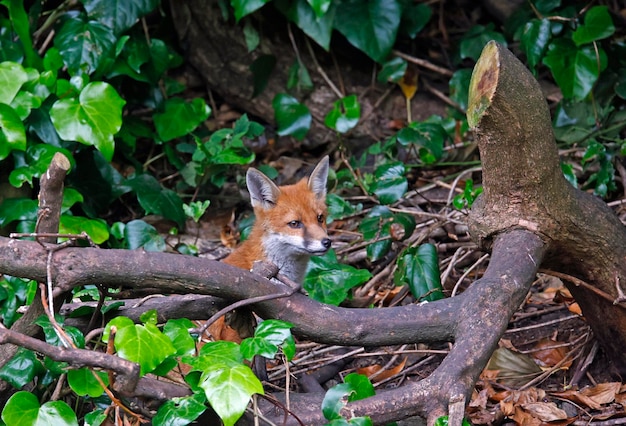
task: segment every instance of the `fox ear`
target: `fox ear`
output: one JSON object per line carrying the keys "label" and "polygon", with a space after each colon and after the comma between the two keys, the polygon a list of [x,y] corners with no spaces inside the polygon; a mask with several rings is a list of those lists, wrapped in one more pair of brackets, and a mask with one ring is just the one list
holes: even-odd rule
{"label": "fox ear", "polygon": [[268,209],[274,207],[280,193],[280,190],[270,179],[257,169],[251,168],[247,171],[246,180],[247,185],[251,198],[251,203],[253,207],[260,207],[264,209]]}
{"label": "fox ear", "polygon": [[311,191],[315,194],[317,198],[325,199],[326,195],[327,187],[327,183],[329,171],[329,157],[325,156],[316,166],[312,172],[308,180],[308,186]]}

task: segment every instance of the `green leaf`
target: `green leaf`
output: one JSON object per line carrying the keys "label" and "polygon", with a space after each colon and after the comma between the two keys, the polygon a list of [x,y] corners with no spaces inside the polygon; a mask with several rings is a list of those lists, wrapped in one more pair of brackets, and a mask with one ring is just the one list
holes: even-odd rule
{"label": "green leaf", "polygon": [[171,98],[165,101],[164,108],[164,112],[154,114],[154,122],[157,133],[162,141],[168,141],[185,135],[193,131],[200,124],[210,116],[211,109],[202,98],[194,98],[190,103],[181,98]]}
{"label": "green leaf", "polygon": [[346,216],[354,214],[358,209],[353,206],[346,200],[340,196],[334,193],[330,193],[327,195],[328,213],[329,218],[333,220],[340,219]]}
{"label": "green leaf", "polygon": [[464,34],[459,46],[460,59],[469,58],[477,61],[481,54],[484,47],[489,41],[493,40],[507,47],[507,43],[504,35],[494,30],[494,24],[490,24],[486,26],[477,25]]}
{"label": "green leaf", "polygon": [[292,96],[280,93],[273,98],[272,105],[275,111],[275,117],[278,127],[279,136],[290,135],[299,140],[303,140],[311,125],[312,117],[308,109],[305,105],[300,103]]}
{"label": "green leaf", "polygon": [[609,37],[615,32],[615,28],[607,6],[595,6],[588,10],[584,17],[584,23],[577,28],[572,35],[572,39],[577,46],[579,46]]}
{"label": "green leaf", "polygon": [[216,341],[214,342],[209,342],[202,347],[197,357],[193,356],[183,356],[181,360],[192,367],[192,371],[204,371],[212,365],[216,363],[234,365],[242,364],[244,360],[240,350],[240,346],[234,342],[224,341]]}
{"label": "green leaf", "polygon": [[84,7],[89,17],[113,29],[114,33],[119,35],[134,25],[140,18],[153,10],[159,4],[159,0],[131,0],[133,1],[117,0],[113,1],[109,0],[83,0]]}
{"label": "green leaf", "polygon": [[85,231],[95,244],[101,244],[109,239],[109,234],[108,227],[105,221],[101,219],[89,219],[85,217],[76,216],[62,215],[60,219],[60,223],[59,232],[61,233],[78,235]]}
{"label": "green leaf", "polygon": [[462,110],[467,110],[468,102],[468,95],[470,82],[471,78],[472,70],[467,68],[455,71],[449,82],[450,98],[459,105]]}
{"label": "green leaf", "polygon": [[166,245],[164,239],[153,226],[141,220],[133,220],[124,226],[124,238],[126,242],[126,247],[131,250],[142,248],[147,251],[162,252],[166,250]]}
{"label": "green leaf", "polygon": [[[35,320],[35,324],[39,325],[43,329],[46,340],[47,343],[56,346],[64,346],[64,343],[59,336],[59,334],[46,315],[43,315]],[[75,327],[67,326],[63,326],[66,335],[71,339],[73,344],[80,348],[84,348],[85,344],[84,336],[80,330]]]}
{"label": "green leaf", "polygon": [[[327,51],[329,50],[335,15],[337,9],[335,5],[331,3],[328,10],[321,16],[317,16],[317,12],[314,6],[310,4],[312,2],[305,0],[294,0],[291,4],[288,10],[284,11],[285,15],[292,21],[307,35],[320,46]],[[327,0],[310,0],[319,3],[323,3]]]}
{"label": "green leaf", "polygon": [[0,65],[0,103],[8,105],[11,103],[20,90],[23,84],[28,81],[28,74],[20,64],[13,62],[2,62]]}
{"label": "green leaf", "polygon": [[11,25],[17,34],[26,57],[25,64],[30,67],[39,68],[41,67],[41,60],[34,46],[31,35],[31,30],[29,21],[29,17],[24,8],[24,2],[15,0],[3,0],[0,3],[8,9]]}
{"label": "green leaf", "polygon": [[566,179],[570,184],[576,188],[578,188],[577,178],[572,165],[568,163],[565,163],[561,162],[561,169]]}
{"label": "green leaf", "polygon": [[19,348],[16,353],[5,365],[0,368],[0,378],[9,383],[16,389],[20,389],[44,371],[42,364],[37,358],[34,352],[23,348]]}
{"label": "green leaf", "polygon": [[163,329],[163,333],[171,340],[173,345],[176,349],[176,356],[189,355],[194,354],[196,349],[195,341],[188,330],[194,328],[194,324],[189,320],[185,318],[180,319],[171,319],[167,321]]}
{"label": "green leaf", "polygon": [[0,161],[6,158],[12,150],[17,150],[24,151],[26,148],[26,134],[24,126],[20,118],[14,110],[6,104],[0,103]]}
{"label": "green leaf", "polygon": [[263,92],[276,65],[276,57],[272,55],[261,55],[250,64],[250,70],[253,76],[253,98],[257,96]]}
{"label": "green leaf", "polygon": [[176,350],[173,346],[171,340],[166,336],[153,324],[147,324],[143,325],[135,324],[129,318],[123,317],[116,317],[107,324],[103,338],[103,342],[107,339],[112,326],[116,326],[117,330],[114,342],[116,350],[119,356],[123,358],[139,364],[141,369],[140,374],[142,376],[152,371],[168,357],[174,354]]}
{"label": "green leaf", "polygon": [[330,0],[307,0],[307,2],[311,7],[315,13],[315,14],[318,19],[323,17],[328,11],[331,5],[332,1]]}
{"label": "green leaf", "polygon": [[[273,359],[278,351],[278,346],[283,346],[283,350],[288,347],[286,353],[295,353],[295,344],[290,330],[294,324],[279,320],[265,320],[259,324],[255,331],[253,338],[246,338],[241,343],[241,352],[245,359],[251,360],[256,355],[261,355],[269,359]],[[289,347],[293,345],[293,348]]]}
{"label": "green leaf", "polygon": [[338,263],[336,256],[333,250],[329,250],[329,252],[323,256],[312,257],[310,261],[305,279],[302,287],[308,292],[310,297],[320,302],[337,306],[346,299],[350,289],[366,282],[371,278],[371,273],[363,269],[358,269],[348,265]]}
{"label": "green leaf", "polygon": [[551,35],[551,25],[549,20],[544,18],[545,19],[533,19],[525,24],[521,39],[521,46],[526,56],[529,68],[532,70],[538,65],[546,52]]}
{"label": "green leaf", "polygon": [[443,154],[444,143],[448,138],[448,134],[441,124],[435,123],[424,122],[422,123],[413,123],[408,127],[401,129],[396,136],[398,143],[406,147],[412,144],[418,146],[418,153],[421,161],[426,164],[434,164],[442,158]]}
{"label": "green leaf", "polygon": [[20,391],[13,395],[7,402],[2,412],[2,419],[6,425],[35,426],[45,426],[49,425],[62,426],[78,426],[76,415],[72,409],[63,401],[51,401],[40,406],[36,396],[30,392]]}
{"label": "green leaf", "polygon": [[334,24],[336,29],[345,36],[350,43],[365,53],[376,62],[382,63],[388,56],[395,42],[402,12],[401,4],[396,0],[374,0],[365,2],[358,0],[351,0],[339,3]]}
{"label": "green leaf", "polygon": [[170,399],[160,406],[156,414],[152,419],[152,426],[185,426],[190,424],[200,416],[206,409],[205,403],[206,399],[204,395],[200,394],[196,394],[190,396]]}
{"label": "green leaf", "polygon": [[54,41],[54,45],[59,51],[71,75],[84,74],[92,74],[99,66],[103,59],[105,59],[116,43],[116,38],[111,28],[103,24],[96,21],[87,21],[78,17],[73,17],[66,20],[55,36]]}
{"label": "green leaf", "polygon": [[389,224],[393,219],[393,214],[386,206],[375,206],[363,219],[359,225],[358,230],[363,233],[363,239],[369,242],[366,251],[369,259],[373,261],[379,260],[388,252],[391,247],[391,239],[389,233]]}
{"label": "green leaf", "polygon": [[158,214],[176,222],[181,228],[186,220],[186,217],[182,207],[183,203],[180,197],[173,191],[163,187],[152,175],[146,174],[141,174],[127,181],[128,185],[133,188],[137,196],[138,201],[147,214]]}
{"label": "green leaf", "polygon": [[199,385],[205,392],[206,397],[212,407],[222,420],[225,426],[232,426],[243,414],[253,394],[265,394],[261,383],[248,366],[241,364],[233,365],[217,363],[208,367],[202,375],[200,381]]}
{"label": "green leaf", "polygon": [[80,93],[78,99],[74,98],[61,99],[55,102],[50,111],[50,117],[55,128],[62,139],[70,141],[77,141],[87,145],[94,145],[110,163],[112,159],[115,145],[113,137],[120,129],[122,124],[122,109],[125,102],[110,84],[102,82],[94,82],[86,85]]}
{"label": "green leaf", "polygon": [[335,130],[340,133],[345,133],[352,129],[357,125],[360,118],[360,105],[355,94],[343,98],[333,103],[333,109],[326,115],[324,123],[328,127]]}
{"label": "green leaf", "polygon": [[408,183],[405,176],[405,167],[403,162],[390,162],[377,167],[374,175],[375,179],[371,189],[373,193],[377,196],[379,201],[383,204],[391,204],[401,199],[408,189]]}
{"label": "green leaf", "polygon": [[381,70],[378,75],[378,81],[382,83],[391,82],[397,82],[402,79],[405,73],[408,66],[406,60],[398,57],[394,57],[384,63]]}
{"label": "green leaf", "polygon": [[86,414],[84,418],[84,426],[100,426],[104,423],[107,418],[107,413],[103,410],[95,410]]}
{"label": "green leaf", "polygon": [[322,411],[324,416],[327,420],[340,419],[342,418],[340,413],[342,408],[345,406],[347,400],[355,391],[350,383],[341,383],[334,386],[327,391],[322,402]]}
{"label": "green leaf", "polygon": [[401,32],[407,35],[413,40],[417,35],[426,25],[429,22],[432,15],[432,9],[427,4],[421,3],[416,3],[410,2],[403,10],[400,28]]}
{"label": "green leaf", "polygon": [[414,297],[418,300],[435,301],[443,298],[437,254],[437,248],[432,244],[423,244],[418,247],[410,247],[405,250],[397,260],[397,269],[394,275],[394,281],[396,285],[408,285]]}
{"label": "green leaf", "polygon": [[75,393],[80,396],[89,396],[93,398],[97,398],[103,394],[104,390],[93,374],[97,374],[105,385],[109,385],[108,376],[105,372],[95,371],[85,367],[84,368],[69,370],[67,373],[68,384]]}
{"label": "green leaf", "polygon": [[245,16],[254,12],[259,9],[271,0],[231,0],[231,4],[234,9],[235,17],[237,22]]}
{"label": "green leaf", "polygon": [[350,385],[354,391],[349,397],[348,402],[364,399],[375,395],[375,390],[371,382],[367,376],[360,374],[355,373],[351,373],[344,377],[344,382],[350,384]]}
{"label": "green leaf", "polygon": [[607,58],[606,54],[602,48],[598,47],[599,58],[593,46],[588,45],[577,48],[571,40],[563,38],[558,38],[549,44],[547,55],[543,58],[543,62],[551,71],[565,98],[583,99],[590,93],[600,74],[607,67]]}

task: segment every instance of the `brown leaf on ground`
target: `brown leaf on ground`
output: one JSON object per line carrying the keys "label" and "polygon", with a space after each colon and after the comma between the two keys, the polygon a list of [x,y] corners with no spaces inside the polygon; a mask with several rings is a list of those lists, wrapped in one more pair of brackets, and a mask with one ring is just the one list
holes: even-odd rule
{"label": "brown leaf on ground", "polygon": [[620,382],[610,382],[606,383],[601,383],[595,386],[587,388],[581,390],[580,393],[588,397],[594,401],[599,404],[607,404],[612,403],[615,399],[617,394],[620,392],[621,384]]}
{"label": "brown leaf on ground", "polygon": [[382,371],[383,366],[377,364],[357,369],[357,373],[365,375],[369,378],[371,377],[372,382],[379,382],[396,375],[400,373],[403,369],[407,360],[406,356],[398,365],[388,370]]}
{"label": "brown leaf on ground", "polygon": [[[543,367],[552,367],[560,363],[567,355],[567,348],[564,346],[559,346],[564,343],[548,338],[543,338],[537,342],[532,351],[531,356],[537,364]],[[569,368],[573,362],[571,360],[564,363],[561,367],[564,368]]]}

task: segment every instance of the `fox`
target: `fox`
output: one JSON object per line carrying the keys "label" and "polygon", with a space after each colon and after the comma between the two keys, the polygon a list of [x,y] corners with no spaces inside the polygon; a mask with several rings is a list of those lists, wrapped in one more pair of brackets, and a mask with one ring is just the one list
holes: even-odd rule
{"label": "fox", "polygon": [[[325,254],[331,247],[332,243],[328,235],[326,222],[327,216],[326,194],[329,169],[329,157],[325,156],[315,167],[309,176],[292,185],[277,186],[272,180],[255,168],[247,169],[246,182],[256,219],[248,238],[221,261],[225,263],[250,271],[256,261],[270,262],[277,266],[278,272],[297,284],[302,284],[310,257]],[[215,340],[226,340],[240,343],[242,339],[253,335],[256,322],[250,311],[244,308],[226,314],[209,327],[208,331]]]}
{"label": "fox", "polygon": [[228,264],[250,270],[255,261],[263,261],[275,264],[279,272],[295,283],[302,284],[310,256],[324,255],[331,247],[332,243],[328,235],[326,222],[327,216],[326,194],[329,169],[329,157],[325,156],[315,167],[309,176],[292,185],[277,186],[272,180],[255,168],[247,169],[246,182],[256,219],[248,239],[244,242],[222,261]]}

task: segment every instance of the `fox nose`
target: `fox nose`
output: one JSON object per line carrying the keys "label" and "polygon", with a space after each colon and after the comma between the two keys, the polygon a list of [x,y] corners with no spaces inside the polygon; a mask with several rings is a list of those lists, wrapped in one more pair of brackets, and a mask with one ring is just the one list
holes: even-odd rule
{"label": "fox nose", "polygon": [[328,238],[324,238],[321,242],[322,245],[327,249],[329,249],[331,247],[332,243],[332,241]]}

